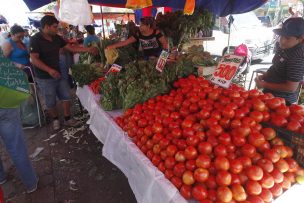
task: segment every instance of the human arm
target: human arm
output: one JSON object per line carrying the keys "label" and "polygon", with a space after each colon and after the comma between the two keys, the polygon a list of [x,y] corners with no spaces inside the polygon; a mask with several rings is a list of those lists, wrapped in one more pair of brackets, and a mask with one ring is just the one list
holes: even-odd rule
{"label": "human arm", "polygon": [[3,50],[3,54],[5,57],[9,57],[13,49],[13,47],[10,42],[6,41],[3,45],[2,50]]}
{"label": "human arm", "polygon": [[162,48],[166,50],[169,50],[169,46],[168,41],[159,31],[155,34],[157,34],[159,42],[162,44]]}
{"label": "human arm", "polygon": [[118,42],[114,44],[110,45],[105,48],[109,49],[114,49],[126,46],[133,43],[137,41],[135,38],[136,37],[131,36],[133,37],[131,37],[124,41]]}
{"label": "human arm", "polygon": [[284,83],[273,83],[267,82],[259,78],[256,78],[256,84],[258,88],[264,88],[275,91],[284,92],[289,92],[291,93],[296,91],[299,86],[299,82],[287,81]]}
{"label": "human arm", "polygon": [[95,47],[90,47],[74,46],[70,45],[72,44],[68,44],[63,47],[64,49],[73,53],[81,53],[86,52],[94,54],[98,54],[98,49]]}

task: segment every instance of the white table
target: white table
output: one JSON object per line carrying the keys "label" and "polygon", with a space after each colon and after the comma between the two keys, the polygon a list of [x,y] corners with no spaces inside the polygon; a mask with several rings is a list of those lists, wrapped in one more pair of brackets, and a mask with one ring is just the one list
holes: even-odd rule
{"label": "white table", "polygon": [[[122,114],[122,110],[108,111],[104,111],[100,106],[98,102],[100,96],[93,94],[87,86],[82,87],[84,88],[78,88],[76,93],[84,107],[89,112],[90,116],[88,123],[93,133],[104,145],[102,155],[118,167],[126,176],[138,202],[141,203],[187,203],[176,188],[150,161],[129,138],[123,130],[115,123],[114,118]],[[274,203],[304,203],[304,185],[295,184],[295,185],[274,201]]]}
{"label": "white table", "polygon": [[129,138],[123,130],[117,125],[113,119],[114,118],[122,114],[122,110],[116,111],[105,111],[99,106],[98,101],[99,96],[94,95],[86,85],[82,88],[78,88],[76,93],[84,107],[90,113],[90,118],[88,122],[92,131],[97,138],[104,144],[103,149],[103,156],[105,157],[119,168],[126,176],[138,202],[141,203],[164,203],[168,202],[173,203],[188,203],[180,194],[176,188],[150,161]]}

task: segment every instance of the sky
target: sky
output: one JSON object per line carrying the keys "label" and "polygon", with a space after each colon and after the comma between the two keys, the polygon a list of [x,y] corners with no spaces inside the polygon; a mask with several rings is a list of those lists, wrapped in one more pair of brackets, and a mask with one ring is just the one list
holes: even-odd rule
{"label": "sky", "polygon": [[24,0],[0,0],[0,14],[4,16],[9,22],[10,25],[12,25],[15,23],[19,24],[20,25],[26,25],[28,24],[27,19],[26,12],[29,12],[29,10],[23,1]]}

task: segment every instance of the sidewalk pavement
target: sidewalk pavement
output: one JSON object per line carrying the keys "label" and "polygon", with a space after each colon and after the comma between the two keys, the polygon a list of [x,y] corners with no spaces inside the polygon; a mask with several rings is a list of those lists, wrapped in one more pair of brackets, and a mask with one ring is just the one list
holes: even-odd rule
{"label": "sidewalk pavement", "polygon": [[[38,190],[31,194],[26,194],[25,189],[18,177],[17,172],[4,148],[2,142],[0,145],[0,152],[1,158],[8,173],[8,182],[1,186],[4,192],[5,199],[7,203],[85,203],[130,203],[137,202],[126,178],[119,169],[102,156],[102,145],[91,132],[86,124],[77,129],[63,128],[57,133],[52,132],[49,126],[39,127],[29,130],[25,130],[25,134],[28,147],[29,155],[35,155],[30,158],[39,177],[39,181]],[[84,124],[87,119],[83,119]]]}

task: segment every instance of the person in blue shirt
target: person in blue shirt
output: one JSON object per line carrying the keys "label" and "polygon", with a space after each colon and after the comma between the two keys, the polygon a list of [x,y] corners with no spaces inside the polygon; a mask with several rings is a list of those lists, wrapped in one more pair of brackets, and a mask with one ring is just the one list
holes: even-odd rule
{"label": "person in blue shirt", "polygon": [[22,27],[18,25],[13,25],[15,26],[12,26],[10,31],[11,37],[7,39],[3,46],[3,52],[4,56],[9,58],[11,61],[15,63],[17,67],[22,68],[25,66],[29,66],[30,65],[29,54],[28,50],[26,46],[23,42],[25,32],[23,28]]}
{"label": "person in blue shirt", "polygon": [[93,42],[99,43],[100,41],[100,40],[96,34],[95,33],[95,29],[92,25],[88,25],[86,26],[85,27],[85,28],[87,32],[87,36],[84,40],[83,45],[86,47],[90,46]]}

